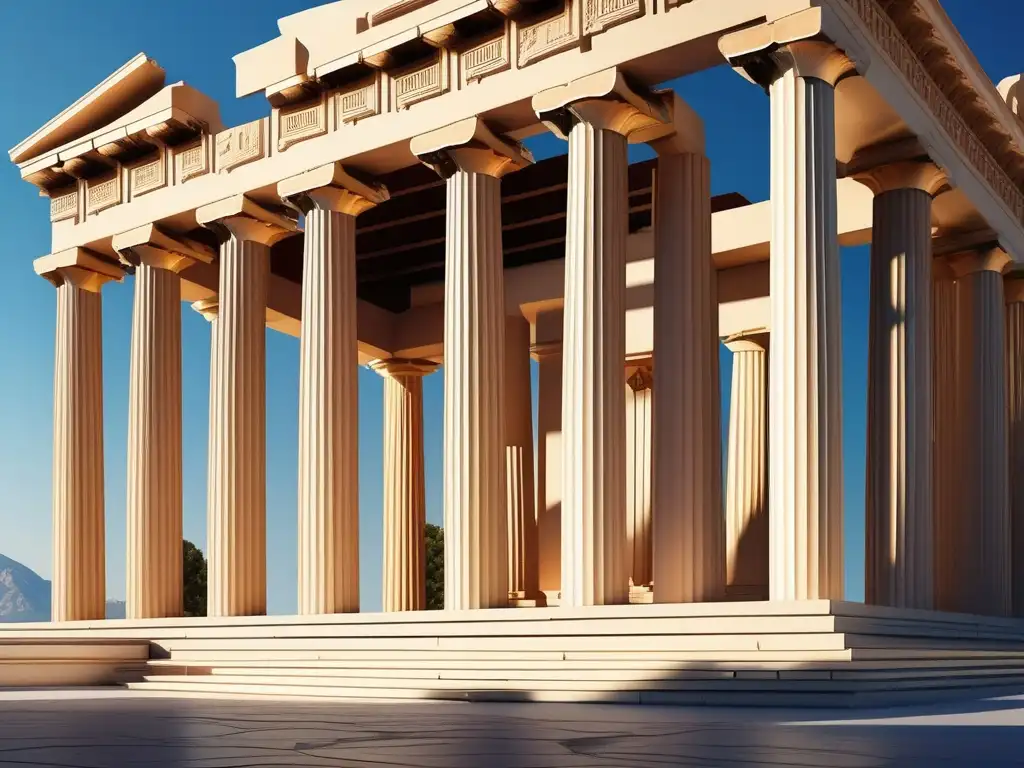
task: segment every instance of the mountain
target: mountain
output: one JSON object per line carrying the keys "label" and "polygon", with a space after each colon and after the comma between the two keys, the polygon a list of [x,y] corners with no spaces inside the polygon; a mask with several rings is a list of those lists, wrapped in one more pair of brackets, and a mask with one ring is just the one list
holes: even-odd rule
{"label": "mountain", "polygon": [[27,567],[0,554],[0,622],[13,622],[46,621],[50,620],[51,588],[50,582],[44,579]]}
{"label": "mountain", "polygon": [[[51,584],[27,567],[0,554],[0,623],[49,621],[51,617]],[[123,601],[108,600],[106,604],[106,617],[112,619],[125,619],[125,605]]]}

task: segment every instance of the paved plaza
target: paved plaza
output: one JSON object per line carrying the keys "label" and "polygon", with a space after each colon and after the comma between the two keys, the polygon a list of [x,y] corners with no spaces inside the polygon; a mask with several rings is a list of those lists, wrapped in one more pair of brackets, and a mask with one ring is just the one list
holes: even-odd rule
{"label": "paved plaza", "polygon": [[1024,766],[1024,697],[921,708],[866,712],[656,708],[593,705],[413,703],[409,704],[155,698],[115,691],[70,692],[12,692],[0,694],[0,766],[79,768],[190,766],[197,768],[250,768],[257,766],[418,766],[434,768],[493,768],[709,766],[833,766],[837,768],[991,766]]}

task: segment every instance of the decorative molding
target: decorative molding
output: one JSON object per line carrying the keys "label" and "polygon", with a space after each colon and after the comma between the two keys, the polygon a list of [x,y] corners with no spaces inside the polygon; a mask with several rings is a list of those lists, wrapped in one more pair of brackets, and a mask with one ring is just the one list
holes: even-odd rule
{"label": "decorative molding", "polygon": [[460,58],[463,84],[481,80],[483,77],[508,70],[511,66],[510,25],[506,22],[504,30],[497,36],[473,47],[463,52]]}
{"label": "decorative molding", "polygon": [[136,165],[129,170],[129,190],[131,199],[155,190],[163,188],[167,185],[167,168],[165,151],[161,148],[156,157],[146,162]]}
{"label": "decorative molding", "polygon": [[367,79],[360,82],[346,90],[339,92],[336,97],[337,109],[337,124],[352,123],[381,113],[381,76],[379,72],[375,72]]}
{"label": "decorative molding", "polygon": [[581,38],[575,0],[566,0],[562,11],[556,15],[530,25],[520,26],[518,30],[518,66],[523,67],[547,57],[579,45]]}
{"label": "decorative molding", "polygon": [[375,27],[381,24],[412,12],[433,2],[433,0],[400,0],[399,2],[392,4],[377,12],[368,15],[369,27]]}
{"label": "decorative molding", "polygon": [[444,94],[449,90],[448,61],[447,51],[439,50],[433,61],[426,65],[420,64],[393,77],[394,110],[406,109],[416,103]]}
{"label": "decorative molding", "polygon": [[598,34],[616,25],[633,19],[643,15],[644,10],[641,0],[586,0],[584,11],[583,34],[588,35]]}
{"label": "decorative molding", "polygon": [[264,120],[260,119],[249,123],[228,129],[216,135],[216,166],[219,173],[228,172],[245,164],[265,157],[266,151]]}
{"label": "decorative molding", "polygon": [[96,214],[111,207],[118,205],[122,202],[121,173],[119,167],[112,175],[100,180],[90,180],[86,185],[87,214]]}
{"label": "decorative molding", "polygon": [[951,140],[965,155],[969,163],[978,170],[992,189],[1004,202],[1020,223],[1024,223],[1024,195],[959,112],[945,95],[902,35],[896,24],[882,9],[875,0],[844,0],[860,18],[883,53],[888,57],[910,86],[927,105]]}
{"label": "decorative molding", "polygon": [[316,103],[286,110],[282,109],[278,113],[278,151],[283,151],[295,144],[308,139],[325,135],[327,131],[326,95],[322,95]]}
{"label": "decorative molding", "polygon": [[78,192],[76,188],[70,192],[50,198],[50,221],[53,223],[69,219],[74,219],[76,224],[78,223]]}
{"label": "decorative molding", "polygon": [[205,175],[210,172],[209,151],[208,153],[209,140],[208,135],[204,135],[198,142],[179,150],[175,154],[176,183],[183,183],[193,178]]}

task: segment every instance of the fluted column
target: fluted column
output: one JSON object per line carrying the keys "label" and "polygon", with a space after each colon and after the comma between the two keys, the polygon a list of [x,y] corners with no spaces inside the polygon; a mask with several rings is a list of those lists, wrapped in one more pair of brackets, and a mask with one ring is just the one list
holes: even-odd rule
{"label": "fluted column", "polygon": [[115,237],[112,243],[124,262],[135,267],[135,283],[129,391],[127,492],[126,617],[132,619],[176,617],[183,614],[182,500],[182,408],[181,285],[178,272],[198,261],[212,261],[212,252],[200,245],[174,240],[150,225]]}
{"label": "fluted column", "polygon": [[1024,618],[1024,276],[1016,273],[1005,278],[1004,289],[1006,304],[1006,347],[1009,459],[1011,551],[1011,573],[1012,615]]}
{"label": "fluted column", "polygon": [[[771,147],[772,231],[770,277],[772,352],[769,361],[769,417],[770,599],[775,600],[838,599],[843,596],[843,504],[840,268],[837,224],[835,120],[835,82],[853,68],[851,62],[828,42],[803,40],[753,53],[750,44],[766,45],[762,29],[737,32],[720,40],[721,51],[770,92],[772,132]],[[802,18],[819,23],[820,15],[809,13]],[[793,30],[801,26],[794,17]],[[809,37],[821,30],[808,30]]]}
{"label": "fluted column", "polygon": [[537,524],[535,510],[534,454],[532,394],[530,362],[531,327],[529,321],[518,312],[505,318],[505,399],[504,403],[509,563],[509,597],[519,600],[536,600],[538,591]]}
{"label": "fluted column", "polygon": [[958,323],[956,344],[958,357],[956,440],[959,493],[956,498],[959,506],[951,521],[950,543],[954,556],[950,601],[947,609],[976,614],[1005,615],[1011,611],[1010,517],[1005,340],[1006,320],[1001,273],[1009,259],[999,248],[956,255],[949,260],[957,280]]}
{"label": "fluted column", "polygon": [[626,567],[631,587],[649,587],[652,581],[652,480],[653,438],[652,434],[653,380],[651,368],[647,366],[627,367],[627,378],[625,387],[626,409],[626,431],[625,435],[627,480],[626,509]]}
{"label": "fluted column", "polygon": [[702,151],[661,155],[658,160],[654,203],[656,279],[654,305],[655,400],[658,414],[654,426],[655,455],[653,536],[655,601],[670,603],[718,600],[724,598],[725,574],[722,496],[717,274],[711,256],[710,166]]}
{"label": "fluted column", "polygon": [[[537,502],[538,572],[539,587],[549,604],[560,597],[561,578],[562,460],[562,345],[558,342],[539,343],[532,348],[538,363],[538,396],[537,419],[538,430],[537,453]],[[559,335],[562,315],[558,312]],[[538,314],[538,323],[546,316]]]}
{"label": "fluted column", "polygon": [[930,162],[902,162],[875,168],[856,177],[875,193],[871,260],[866,511],[866,602],[904,608],[930,609],[934,606],[932,405],[933,327],[932,302],[932,197],[946,181],[943,173]]}
{"label": "fluted column", "polygon": [[426,512],[424,460],[422,378],[436,369],[436,365],[425,361],[391,359],[374,362],[371,367],[384,378],[384,423],[383,608],[385,612],[425,610],[426,606],[425,539]]}
{"label": "fluted column", "polygon": [[932,308],[933,330],[933,530],[934,606],[937,610],[956,611],[958,583],[957,565],[959,547],[957,518],[965,516],[960,500],[961,485],[960,480],[961,445],[958,432],[959,412],[958,313],[957,286],[953,272],[946,259],[935,258],[933,262],[933,297]]}
{"label": "fluted column", "polygon": [[561,606],[579,606],[624,603],[628,600],[625,523],[626,473],[623,367],[625,356],[625,260],[628,220],[627,136],[660,125],[668,118],[662,102],[632,91],[619,71],[610,69],[537,94],[532,101],[535,113],[556,135],[568,141],[568,190],[564,301],[562,419],[563,498],[561,536],[562,553]]}
{"label": "fluted column", "polygon": [[308,615],[359,612],[358,353],[356,319],[356,216],[388,198],[387,191],[355,180],[339,164],[331,164],[279,182],[278,193],[305,213],[300,354],[298,502],[298,613]]}
{"label": "fluted column", "polygon": [[444,381],[445,609],[454,610],[508,606],[509,597],[505,453],[504,296],[500,177],[532,162],[526,150],[491,133],[481,120],[473,118],[413,139],[411,150],[447,180],[445,283]]}
{"label": "fluted column", "polygon": [[53,572],[51,609],[54,622],[104,619],[106,599],[103,440],[102,308],[100,289],[108,281],[121,279],[123,271],[79,248],[36,260],[36,271],[57,287],[56,347],[54,377],[53,508]]}
{"label": "fluted column", "polygon": [[1004,304],[1002,271],[1009,262],[1008,254],[997,248],[965,253],[952,257],[950,263],[957,278],[959,307],[958,340],[960,375],[959,408],[961,514],[957,516],[958,549],[956,610],[983,615],[1009,615],[1011,608],[1010,519],[1006,360],[1006,309]]}
{"label": "fluted column", "polygon": [[266,613],[266,401],[265,327],[271,244],[294,228],[294,223],[263,210],[245,198],[233,198],[197,210],[197,219],[217,232],[221,239],[219,274],[219,306],[211,362],[211,399],[208,498],[208,614],[212,617],[259,615]]}
{"label": "fluted column", "polygon": [[769,573],[769,519],[767,477],[767,363],[769,334],[764,333],[729,338],[725,345],[733,353],[728,440],[726,498],[726,552],[727,574],[726,592],[729,597],[750,600],[767,600]]}

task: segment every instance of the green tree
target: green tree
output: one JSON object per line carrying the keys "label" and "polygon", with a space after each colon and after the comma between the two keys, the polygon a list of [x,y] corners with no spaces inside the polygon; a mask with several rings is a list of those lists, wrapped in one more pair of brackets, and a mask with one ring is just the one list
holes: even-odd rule
{"label": "green tree", "polygon": [[184,609],[186,617],[205,617],[207,613],[207,563],[202,551],[186,539],[183,543],[184,565]]}
{"label": "green tree", "polygon": [[427,523],[426,528],[426,606],[428,610],[442,610],[444,606],[444,536],[443,529],[439,526]]}

